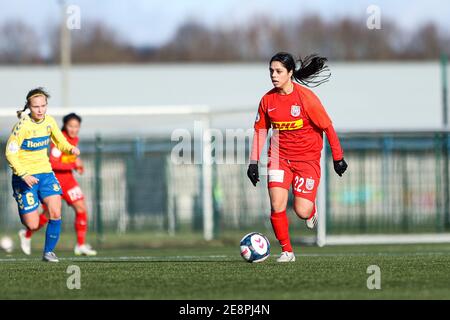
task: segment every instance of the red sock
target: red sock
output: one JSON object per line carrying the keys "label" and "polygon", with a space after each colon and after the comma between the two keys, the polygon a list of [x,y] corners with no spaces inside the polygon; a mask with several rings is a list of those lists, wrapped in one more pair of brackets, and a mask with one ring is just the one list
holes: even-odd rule
{"label": "red sock", "polygon": [[275,235],[281,246],[283,252],[286,251],[291,252],[293,251],[290,240],[289,233],[289,225],[288,218],[286,214],[286,210],[280,212],[271,212],[271,220],[272,226],[274,230]]}
{"label": "red sock", "polygon": [[33,231],[32,231],[28,229],[26,231],[25,237],[27,238],[31,238],[32,234],[36,231],[40,229],[44,226],[45,226],[48,221],[48,220],[45,214],[43,213],[42,212],[39,216],[39,225],[37,230]]}
{"label": "red sock", "polygon": [[85,242],[86,235],[87,229],[87,216],[86,212],[76,212],[75,223],[75,229],[77,236],[77,244],[82,246]]}
{"label": "red sock", "polygon": [[310,219],[311,219],[311,216],[312,218],[316,211],[316,205],[315,202],[311,213],[309,217],[307,218]]}

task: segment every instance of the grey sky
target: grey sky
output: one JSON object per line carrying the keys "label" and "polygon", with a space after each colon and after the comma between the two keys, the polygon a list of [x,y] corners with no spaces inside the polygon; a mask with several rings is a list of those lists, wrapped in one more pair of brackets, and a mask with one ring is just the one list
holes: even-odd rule
{"label": "grey sky", "polygon": [[[404,28],[413,29],[419,25],[431,21],[437,22],[444,29],[450,32],[450,2],[439,0],[398,0],[394,1],[384,0],[347,0],[343,1],[325,0],[191,0],[65,0],[70,4],[80,5],[82,20],[101,20],[114,28],[128,41],[136,45],[157,45],[169,40],[180,24],[187,19],[195,19],[207,25],[225,27],[236,24],[244,23],[257,13],[268,15],[278,20],[297,17],[302,14],[317,13],[329,20],[344,16],[351,16],[363,20],[367,19],[366,9],[370,4],[380,5],[382,16],[394,19]],[[12,19],[21,19],[36,28],[39,34],[44,37],[49,26],[58,23],[60,15],[58,4],[59,0],[16,0],[12,1],[0,0],[4,3],[0,12],[0,21]]]}

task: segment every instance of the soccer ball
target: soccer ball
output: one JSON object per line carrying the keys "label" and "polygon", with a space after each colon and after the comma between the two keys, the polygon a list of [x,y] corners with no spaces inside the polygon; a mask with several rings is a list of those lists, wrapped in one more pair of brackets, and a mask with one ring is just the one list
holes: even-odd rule
{"label": "soccer ball", "polygon": [[257,232],[253,232],[246,235],[241,239],[240,244],[240,253],[244,260],[251,263],[256,263],[261,262],[265,260],[269,257],[270,253],[270,245],[269,241],[266,236]]}
{"label": "soccer ball", "polygon": [[13,250],[13,242],[11,238],[7,236],[5,236],[1,238],[0,243],[1,248],[5,250],[7,253],[11,253]]}

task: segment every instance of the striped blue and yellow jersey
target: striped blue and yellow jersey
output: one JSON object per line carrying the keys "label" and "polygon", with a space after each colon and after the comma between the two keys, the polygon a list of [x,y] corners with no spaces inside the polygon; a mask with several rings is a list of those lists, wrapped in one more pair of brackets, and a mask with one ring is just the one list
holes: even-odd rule
{"label": "striped blue and yellow jersey", "polygon": [[6,158],[15,175],[22,177],[40,173],[51,173],[52,169],[48,155],[48,148],[52,140],[59,150],[66,153],[71,153],[74,146],[69,143],[61,132],[54,118],[47,114],[43,120],[36,122],[27,114],[15,125],[9,138],[6,147]]}

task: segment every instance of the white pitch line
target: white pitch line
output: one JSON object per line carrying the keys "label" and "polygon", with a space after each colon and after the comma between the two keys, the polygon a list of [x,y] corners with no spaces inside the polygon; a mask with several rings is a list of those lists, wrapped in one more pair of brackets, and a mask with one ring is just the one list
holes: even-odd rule
{"label": "white pitch line", "polygon": [[[58,259],[61,261],[84,261],[88,262],[103,261],[112,261],[110,262],[118,261],[160,261],[164,262],[167,261],[178,261],[182,260],[191,261],[196,261],[204,259],[221,259],[229,257],[225,255],[210,255],[208,256],[128,256],[106,257],[63,257]],[[41,258],[35,257],[37,258],[0,258],[0,262],[14,262],[37,261],[41,261]]]}
{"label": "white pitch line", "polygon": [[315,254],[311,253],[299,254],[300,259],[302,256],[313,257],[341,257],[346,256],[344,257],[355,256],[418,256],[441,255],[450,255],[450,251],[437,251],[433,252],[408,252],[404,253],[400,252],[378,252],[356,253],[319,253]]}
{"label": "white pitch line", "polygon": [[[190,262],[201,261],[205,259],[210,259],[215,260],[219,262],[224,259],[236,258],[240,256],[236,256],[224,255],[209,255],[207,256],[128,256],[106,257],[66,257],[60,258],[60,261],[73,261],[94,262],[98,261],[115,262],[151,261],[158,262],[170,262],[181,261]],[[304,253],[297,254],[297,258],[308,257],[369,257],[373,256],[377,257],[390,256],[415,256],[450,255],[450,251],[437,251],[433,252],[411,252],[407,253],[395,252],[351,253],[353,252],[345,253]],[[0,262],[17,262],[38,261],[42,260],[37,257],[35,258],[0,258]]]}

